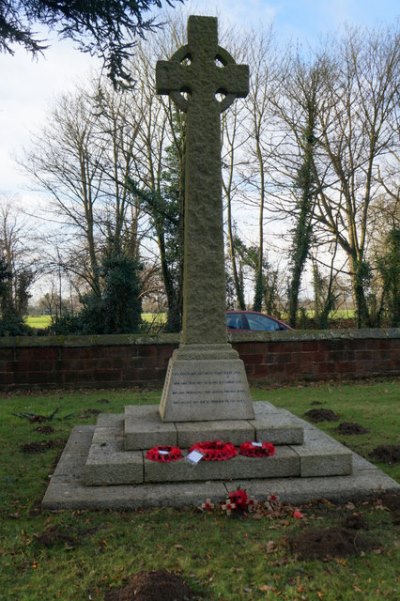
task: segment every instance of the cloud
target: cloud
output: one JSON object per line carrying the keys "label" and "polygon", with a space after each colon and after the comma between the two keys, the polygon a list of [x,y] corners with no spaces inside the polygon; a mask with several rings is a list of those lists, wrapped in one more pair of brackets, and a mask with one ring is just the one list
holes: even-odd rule
{"label": "cloud", "polygon": [[246,3],[242,0],[218,0],[218,2],[214,0],[187,0],[184,5],[185,11],[189,14],[197,14],[201,15],[218,16],[225,24],[237,25],[241,24],[247,28],[258,26],[261,24],[267,27],[273,20],[278,12],[278,8],[271,3],[264,0],[246,0]]}
{"label": "cloud", "polygon": [[97,61],[75,50],[69,41],[55,42],[43,56],[33,60],[23,49],[17,48],[14,56],[0,54],[0,70],[2,74],[0,85],[0,193],[12,194],[25,185],[14,159],[21,151],[22,146],[29,144],[30,133],[44,124],[48,113],[56,98],[86,76],[91,68]]}

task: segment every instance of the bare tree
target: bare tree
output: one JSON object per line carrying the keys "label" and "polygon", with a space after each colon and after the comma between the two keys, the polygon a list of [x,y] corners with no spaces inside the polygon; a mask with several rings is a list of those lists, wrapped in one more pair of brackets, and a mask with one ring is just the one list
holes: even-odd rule
{"label": "bare tree", "polygon": [[329,80],[329,99],[319,114],[322,134],[317,142],[322,150],[319,173],[323,173],[323,163],[329,167],[325,182],[329,177],[329,186],[320,182],[316,218],[319,224],[336,239],[349,260],[358,326],[371,325],[367,295],[370,273],[367,253],[370,240],[371,212],[379,196],[381,188],[378,176],[386,158],[398,148],[398,137],[394,125],[398,119],[400,50],[399,33],[396,29],[376,31],[349,30],[344,38],[336,43],[338,50]]}
{"label": "bare tree", "polygon": [[[64,263],[64,269],[84,282],[96,294],[100,294],[100,261],[105,252],[123,252],[134,259],[138,257],[138,233],[140,210],[126,184],[128,176],[135,160],[135,141],[139,124],[131,110],[127,93],[116,93],[104,82],[97,81],[89,88],[60,98],[42,133],[36,136],[33,147],[26,156],[23,164],[42,189],[49,193],[51,199],[50,208],[46,209],[46,217],[52,216],[62,230],[63,244],[59,243]],[[59,265],[59,259],[54,259],[55,264]]]}
{"label": "bare tree", "polygon": [[265,243],[265,226],[266,206],[268,199],[268,188],[267,179],[271,179],[277,142],[274,133],[275,121],[273,113],[273,101],[280,76],[277,55],[277,47],[273,32],[269,30],[260,32],[257,36],[252,36],[252,43],[247,45],[246,61],[251,65],[251,72],[250,91],[246,101],[246,108],[248,112],[247,130],[248,134],[247,143],[247,151],[249,160],[252,164],[252,183],[255,190],[255,201],[258,205],[258,230],[257,259],[255,265],[255,288],[253,304],[253,310],[261,311],[263,302],[265,284],[264,279],[264,267],[266,263],[264,255]]}
{"label": "bare tree", "polygon": [[329,70],[325,56],[304,57],[297,51],[288,55],[287,61],[282,66],[282,75],[279,92],[274,103],[278,120],[277,124],[281,131],[282,144],[278,151],[278,178],[283,194],[280,204],[284,211],[289,213],[292,223],[289,262],[288,290],[289,322],[292,327],[296,326],[303,273],[308,259],[313,241],[314,211],[318,189],[323,179],[323,174],[317,175],[317,140],[320,133],[319,126],[319,113],[326,99],[326,77]]}
{"label": "bare tree", "polygon": [[155,43],[148,42],[140,45],[134,67],[138,83],[137,89],[132,101],[141,123],[136,142],[136,164],[130,175],[129,182],[130,189],[138,198],[150,224],[149,236],[154,236],[157,247],[157,261],[164,286],[167,309],[167,330],[179,332],[181,320],[183,257],[184,164],[185,142],[185,115],[181,113],[168,101],[163,100],[155,95],[155,63],[158,56],[168,56],[174,44],[181,45],[183,37],[183,24],[179,21],[169,24],[164,33],[164,37],[158,41],[158,48]]}
{"label": "bare tree", "polygon": [[0,317],[4,320],[10,322],[21,323],[27,312],[31,286],[39,274],[37,263],[37,256],[35,246],[27,224],[23,219],[14,200],[12,205],[11,200],[3,197],[0,204],[0,259],[7,276],[3,281],[0,297]]}

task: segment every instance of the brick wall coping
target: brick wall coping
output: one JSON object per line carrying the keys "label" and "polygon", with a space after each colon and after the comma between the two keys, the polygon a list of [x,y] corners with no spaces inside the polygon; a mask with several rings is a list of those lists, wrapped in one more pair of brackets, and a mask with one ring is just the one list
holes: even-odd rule
{"label": "brick wall coping", "polygon": [[[105,346],[126,346],[164,344],[179,344],[180,334],[163,334],[153,336],[138,334],[104,335],[72,336],[28,336],[0,337],[0,348],[54,347],[82,347]],[[301,330],[270,332],[237,332],[228,334],[228,340],[233,343],[248,342],[266,342],[275,341],[284,342],[329,340],[392,339],[400,339],[400,328],[377,328],[371,329],[313,330]]]}

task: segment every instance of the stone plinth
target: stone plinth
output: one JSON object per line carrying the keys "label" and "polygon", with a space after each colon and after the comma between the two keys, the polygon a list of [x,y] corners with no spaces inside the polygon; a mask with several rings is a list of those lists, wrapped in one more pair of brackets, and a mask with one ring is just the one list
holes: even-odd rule
{"label": "stone plinth", "polygon": [[[198,422],[162,422],[157,407],[153,405],[141,406],[125,406],[124,427],[124,450],[129,451],[140,450],[157,446],[171,445],[186,448],[202,440],[225,440],[237,445],[249,440],[266,440],[276,445],[301,445],[303,441],[303,427],[293,418],[289,412],[281,412],[259,408],[260,405],[270,405],[266,403],[254,403],[255,419],[249,420],[218,420]],[[99,419],[96,431],[101,430],[103,422]]]}
{"label": "stone plinth", "polygon": [[166,422],[190,422],[221,420],[238,420],[255,418],[246,374],[243,362],[229,344],[199,345],[184,345],[174,352],[169,364],[160,405],[160,415],[162,420]]}
{"label": "stone plinth", "polygon": [[126,451],[148,448],[155,446],[177,446],[177,432],[174,422],[163,423],[155,406],[130,406],[125,408],[124,433],[124,447]]}

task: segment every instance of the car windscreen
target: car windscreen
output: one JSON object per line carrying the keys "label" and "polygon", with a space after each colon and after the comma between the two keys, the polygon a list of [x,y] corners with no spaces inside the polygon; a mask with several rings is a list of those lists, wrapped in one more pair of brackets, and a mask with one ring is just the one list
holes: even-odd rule
{"label": "car windscreen", "polygon": [[281,329],[279,322],[262,315],[247,313],[246,317],[248,324],[248,329],[256,331],[275,331]]}

